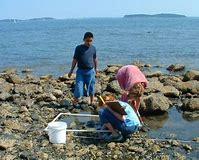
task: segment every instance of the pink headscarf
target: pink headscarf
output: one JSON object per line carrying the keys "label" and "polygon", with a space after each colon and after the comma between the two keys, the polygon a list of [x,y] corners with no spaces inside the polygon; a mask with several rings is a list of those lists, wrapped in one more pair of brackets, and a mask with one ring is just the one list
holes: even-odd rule
{"label": "pink headscarf", "polygon": [[[145,88],[147,87],[148,83],[148,82],[144,74],[140,71],[138,67],[133,65],[126,65],[119,69],[118,73],[117,73],[116,77],[120,86],[122,90],[127,91],[128,91],[135,85],[133,84],[139,83],[143,83]],[[123,93],[122,100],[126,101],[127,99],[127,94],[125,93],[124,95]]]}

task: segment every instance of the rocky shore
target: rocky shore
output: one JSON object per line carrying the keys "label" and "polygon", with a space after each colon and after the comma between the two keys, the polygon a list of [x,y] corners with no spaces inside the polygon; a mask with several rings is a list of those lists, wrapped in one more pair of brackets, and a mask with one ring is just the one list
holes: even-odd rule
{"label": "rocky shore", "polygon": [[[20,77],[16,69],[6,69],[0,73],[0,159],[4,160],[21,159],[28,159],[32,160],[43,159],[161,159],[165,160],[174,159],[186,159],[188,155],[192,152],[196,153],[193,159],[197,159],[199,152],[198,147],[193,147],[191,142],[189,144],[175,140],[170,140],[160,141],[152,139],[143,132],[136,133],[129,139],[123,143],[104,143],[98,140],[90,139],[86,139],[73,138],[72,133],[67,136],[67,144],[63,145],[56,145],[49,142],[47,134],[43,130],[52,119],[60,112],[70,112],[74,113],[85,112],[89,112],[96,113],[95,109],[88,105],[86,99],[82,100],[81,109],[73,108],[71,104],[73,95],[75,74],[69,79],[66,74],[55,79],[52,75],[47,75],[39,77],[32,76],[30,68],[22,71],[24,75]],[[182,112],[183,116],[187,117],[192,120],[199,120],[199,71],[193,70],[182,72],[185,68],[183,65],[170,65],[167,69],[173,72],[169,74],[165,74],[159,71],[154,72],[150,71],[153,66],[149,64],[136,63],[145,73],[149,81],[149,85],[145,92],[141,105],[140,113],[143,115],[160,115],[166,112],[172,107],[177,106]],[[96,94],[103,94],[110,93],[119,98],[121,91],[119,85],[115,78],[115,74],[122,65],[107,65],[109,66],[97,75]],[[198,146],[199,140],[197,136],[192,142]]]}

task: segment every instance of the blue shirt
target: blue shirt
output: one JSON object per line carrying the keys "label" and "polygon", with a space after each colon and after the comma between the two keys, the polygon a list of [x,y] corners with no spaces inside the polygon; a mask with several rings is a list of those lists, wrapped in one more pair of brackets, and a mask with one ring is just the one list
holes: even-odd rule
{"label": "blue shirt", "polygon": [[96,48],[93,46],[92,45],[89,47],[83,44],[82,45],[78,45],[75,50],[74,56],[73,58],[77,60],[78,64],[78,68],[81,69],[90,69],[94,68],[94,59],[96,59]]}
{"label": "blue shirt", "polygon": [[120,105],[124,108],[125,112],[127,113],[125,121],[124,121],[126,125],[127,126],[131,127],[132,126],[142,126],[138,117],[134,110],[129,104],[125,102],[119,101]]}

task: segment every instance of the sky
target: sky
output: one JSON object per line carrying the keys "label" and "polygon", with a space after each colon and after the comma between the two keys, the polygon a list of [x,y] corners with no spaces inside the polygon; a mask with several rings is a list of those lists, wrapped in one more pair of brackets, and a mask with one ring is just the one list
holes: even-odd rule
{"label": "sky", "polygon": [[199,0],[0,0],[0,19],[14,18],[17,19],[25,19],[43,17],[51,17],[63,19],[64,18],[79,18],[100,17],[121,17],[127,14],[145,14],[168,13],[174,13],[183,14],[188,16],[199,17]]}

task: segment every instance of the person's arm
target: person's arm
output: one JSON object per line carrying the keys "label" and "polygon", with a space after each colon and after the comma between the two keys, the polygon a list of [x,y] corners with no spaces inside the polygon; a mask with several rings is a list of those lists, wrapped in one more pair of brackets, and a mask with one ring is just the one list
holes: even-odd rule
{"label": "person's arm", "polygon": [[75,59],[73,59],[70,72],[69,71],[68,77],[70,78],[77,63],[77,60]]}
{"label": "person's arm", "polygon": [[123,115],[119,114],[111,109],[112,108],[107,107],[110,112],[118,119],[122,121],[126,120],[125,119],[125,115]]}
{"label": "person's arm", "polygon": [[94,60],[94,68],[97,75],[97,73],[98,61],[98,59],[96,57]]}

